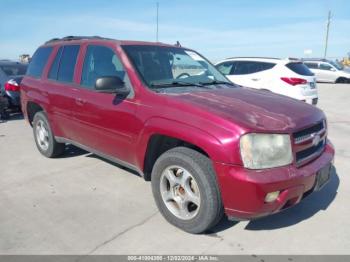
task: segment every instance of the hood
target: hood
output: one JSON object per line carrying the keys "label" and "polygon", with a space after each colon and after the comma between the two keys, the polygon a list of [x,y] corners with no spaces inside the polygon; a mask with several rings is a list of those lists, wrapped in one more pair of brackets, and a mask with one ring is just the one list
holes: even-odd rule
{"label": "hood", "polygon": [[223,118],[233,123],[238,124],[247,129],[254,132],[273,131],[278,133],[294,131],[310,125],[322,120],[325,116],[321,110],[304,102],[298,101],[294,99],[266,91],[261,91],[243,87],[238,87],[234,88],[230,88],[210,90],[188,93],[172,94],[177,100],[197,108],[221,118]]}

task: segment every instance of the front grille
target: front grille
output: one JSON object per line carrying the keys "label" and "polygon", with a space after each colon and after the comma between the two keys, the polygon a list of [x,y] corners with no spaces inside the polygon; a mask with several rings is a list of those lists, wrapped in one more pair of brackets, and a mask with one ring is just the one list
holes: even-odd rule
{"label": "front grille", "polygon": [[326,128],[325,123],[326,122],[322,121],[310,127],[294,133],[293,135],[294,141],[295,154],[295,158],[297,166],[300,166],[309,162],[318,157],[323,151],[325,147],[326,143]]}
{"label": "front grille", "polygon": [[297,132],[293,134],[294,139],[296,143],[300,143],[308,139],[312,134],[322,131],[325,127],[324,121],[321,122],[315,125]]}
{"label": "front grille", "polygon": [[318,145],[310,147],[306,149],[299,152],[296,152],[296,162],[298,163],[302,163],[300,162],[305,161],[309,158],[313,158],[315,156],[319,155],[323,150],[325,142],[324,141],[320,141]]}

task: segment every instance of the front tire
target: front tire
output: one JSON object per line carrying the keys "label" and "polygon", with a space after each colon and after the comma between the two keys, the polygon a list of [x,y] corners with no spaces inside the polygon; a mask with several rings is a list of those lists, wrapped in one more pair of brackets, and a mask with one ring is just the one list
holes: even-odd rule
{"label": "front tire", "polygon": [[345,77],[341,77],[337,79],[336,82],[337,83],[348,83],[348,79],[344,78]]}
{"label": "front tire", "polygon": [[40,153],[45,156],[49,158],[53,158],[63,154],[65,148],[65,144],[56,142],[54,135],[48,121],[47,117],[45,113],[41,111],[42,112],[37,112],[34,117],[33,124],[33,131],[36,145]]}
{"label": "front tire", "polygon": [[223,207],[219,188],[216,179],[216,175],[211,162],[208,157],[194,150],[184,147],[177,147],[163,153],[157,160],[152,171],[152,189],[155,201],[161,213],[168,222],[185,231],[196,234],[204,232],[217,224],[223,215]]}

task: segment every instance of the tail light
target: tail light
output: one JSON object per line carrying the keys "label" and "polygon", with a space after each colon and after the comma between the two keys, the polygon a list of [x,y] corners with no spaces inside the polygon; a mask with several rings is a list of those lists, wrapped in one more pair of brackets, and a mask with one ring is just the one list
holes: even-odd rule
{"label": "tail light", "polygon": [[20,91],[20,87],[17,82],[13,80],[9,80],[9,81],[5,83],[4,88],[7,91],[18,91],[16,92]]}
{"label": "tail light", "polygon": [[306,84],[307,82],[307,80],[300,78],[296,78],[290,77],[292,78],[286,77],[281,77],[281,81],[282,80],[287,83],[293,86],[301,84]]}

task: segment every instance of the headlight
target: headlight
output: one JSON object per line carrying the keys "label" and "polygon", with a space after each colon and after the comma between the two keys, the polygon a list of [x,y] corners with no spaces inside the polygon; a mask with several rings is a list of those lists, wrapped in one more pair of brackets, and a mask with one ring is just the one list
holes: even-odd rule
{"label": "headlight", "polygon": [[290,136],[283,134],[265,134],[251,133],[242,136],[240,140],[240,146],[241,156],[243,161],[244,167],[251,169],[260,169],[276,167],[287,165],[291,163],[293,159],[292,154]]}

